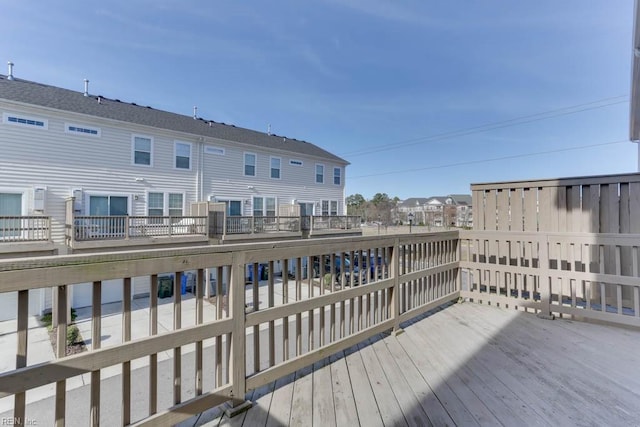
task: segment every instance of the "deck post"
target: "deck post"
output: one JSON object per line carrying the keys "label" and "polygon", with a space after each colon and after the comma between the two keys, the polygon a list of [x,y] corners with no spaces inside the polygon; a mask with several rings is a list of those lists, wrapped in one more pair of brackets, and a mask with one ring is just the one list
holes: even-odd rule
{"label": "deck post", "polygon": [[394,321],[394,324],[392,332],[393,335],[398,335],[404,331],[400,328],[400,283],[399,274],[400,270],[399,265],[399,257],[400,253],[399,246],[399,240],[397,237],[394,241],[394,245],[390,248],[391,252],[391,264],[390,273],[394,284],[392,288],[390,288],[391,293],[390,298],[391,312],[391,316]]}
{"label": "deck post", "polygon": [[[246,329],[245,306],[245,252],[235,252],[232,257],[229,292],[229,306],[231,309],[231,316],[233,320],[233,331],[231,335],[231,353],[229,361],[229,368],[233,388],[232,395],[232,400],[227,405],[225,412],[227,417],[231,418],[251,408],[253,402],[245,400],[246,388],[246,356],[245,333]],[[259,351],[259,349],[254,349],[254,351]]]}

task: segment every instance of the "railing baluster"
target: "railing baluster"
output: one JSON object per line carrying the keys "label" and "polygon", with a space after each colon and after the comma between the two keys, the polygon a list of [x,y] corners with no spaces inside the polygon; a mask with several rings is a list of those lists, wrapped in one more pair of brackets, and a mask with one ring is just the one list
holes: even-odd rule
{"label": "railing baluster", "polygon": [[[204,302],[205,270],[201,268],[197,270],[195,296],[196,299],[195,304],[196,304],[195,321],[196,325],[202,324],[204,320]],[[195,391],[196,396],[200,396],[203,391],[203,341],[199,340],[195,342]]]}
{"label": "railing baluster", "polygon": [[[131,420],[131,361],[127,361],[122,364],[122,425],[126,425],[130,424]],[[132,300],[131,278],[127,277],[123,281],[122,320],[122,342],[127,342],[131,340],[131,298]]]}
{"label": "railing baluster", "polygon": [[[157,335],[158,314],[158,277],[156,273],[151,276],[149,307],[149,335],[153,336]],[[149,415],[154,415],[157,411],[157,353],[149,354]]]}
{"label": "railing baluster", "polygon": [[[16,335],[17,339],[16,358],[16,370],[27,366],[28,334],[29,294],[29,290],[18,290],[17,313],[17,320]],[[25,420],[26,398],[25,392],[14,394],[14,420],[18,420],[18,424],[22,424],[21,420]]]}
{"label": "railing baluster", "polygon": [[[181,290],[182,272],[180,271],[175,272],[173,308],[173,331],[181,329],[182,299]],[[181,355],[182,357],[181,347],[175,347],[173,350],[173,403],[178,405],[181,401],[181,382],[182,378],[181,371]]]}
{"label": "railing baluster", "polygon": [[[56,348],[56,358],[62,358],[66,356],[66,333],[68,317],[67,316],[67,285],[62,285],[54,288],[54,292],[56,292],[56,296],[55,300],[56,304],[52,309],[56,311],[54,315],[57,321]],[[56,427],[61,427],[65,425],[66,399],[66,380],[61,380],[56,382],[55,408],[55,423]]]}
{"label": "railing baluster", "polygon": [[[94,281],[92,293],[92,337],[91,335],[92,351],[97,350],[101,348],[101,297],[102,281]],[[100,386],[101,376],[100,370],[91,371],[90,402],[90,424],[97,427],[100,423]],[[66,335],[62,347],[66,349]]]}
{"label": "railing baluster", "polygon": [[[268,307],[270,308],[274,307],[275,303],[274,296],[274,278],[275,280],[274,267],[275,265],[273,260],[270,260],[268,264]],[[269,365],[270,367],[275,365],[275,321],[271,320],[268,325],[269,331]]]}

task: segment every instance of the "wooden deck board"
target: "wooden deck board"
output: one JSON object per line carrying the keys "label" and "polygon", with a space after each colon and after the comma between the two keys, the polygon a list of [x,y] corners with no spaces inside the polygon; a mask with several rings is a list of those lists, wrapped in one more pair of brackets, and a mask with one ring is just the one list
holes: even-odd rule
{"label": "wooden deck board", "polygon": [[469,303],[450,306],[404,326],[405,332],[397,336],[381,335],[249,394],[255,403],[252,409],[232,420],[221,419],[206,425],[294,425],[334,425],[338,426],[413,425],[633,425],[640,417],[640,380],[635,373],[640,362],[640,331],[564,320],[542,320],[532,314]]}

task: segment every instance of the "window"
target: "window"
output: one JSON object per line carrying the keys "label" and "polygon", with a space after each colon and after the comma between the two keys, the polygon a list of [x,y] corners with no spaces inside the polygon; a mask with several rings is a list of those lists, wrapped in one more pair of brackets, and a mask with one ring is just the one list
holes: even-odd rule
{"label": "window", "polygon": [[247,176],[256,176],[256,154],[250,153],[245,153],[244,156],[244,175]]}
{"label": "window", "polygon": [[[22,216],[22,193],[0,193],[0,216],[17,217]],[[0,240],[20,236],[22,227],[20,218],[5,218],[0,220]]]}
{"label": "window", "polygon": [[175,169],[191,169],[191,144],[182,142],[175,142],[174,148],[175,160]]}
{"label": "window", "polygon": [[[183,216],[183,194],[179,193],[150,192],[148,195],[148,201],[147,205],[148,211],[148,216],[155,216],[159,217],[164,216],[179,217],[173,222],[179,221],[179,218]],[[156,223],[162,223],[161,219]],[[151,224],[156,222],[150,221]],[[165,206],[168,207],[165,211]]]}
{"label": "window", "polygon": [[253,216],[255,217],[259,217],[263,216],[263,198],[261,197],[254,197],[253,200]]}
{"label": "window", "polygon": [[330,215],[333,216],[337,216],[338,214],[338,202],[336,201],[330,201]]}
{"label": "window", "polygon": [[327,200],[322,200],[321,203],[321,215],[324,216],[328,216],[329,214],[329,201]]}
{"label": "window", "polygon": [[168,212],[169,216],[174,217],[183,217],[183,194],[177,193],[169,193],[168,198],[168,204],[169,208]]}
{"label": "window", "polygon": [[152,138],[138,135],[134,135],[133,138],[132,148],[133,152],[133,165],[152,166]]}
{"label": "window", "polygon": [[253,216],[256,217],[266,216],[267,217],[276,217],[276,197],[253,197]]}
{"label": "window", "polygon": [[303,166],[303,161],[294,159],[291,159],[289,162],[290,165],[295,166]]}
{"label": "window", "polygon": [[31,117],[21,116],[13,114],[8,114],[3,114],[4,122],[10,124],[22,126],[26,126],[44,129],[48,129],[48,124],[47,120],[43,119],[39,119]]}
{"label": "window", "polygon": [[212,146],[205,146],[204,150],[206,154],[223,155],[221,156],[225,155],[225,150],[226,149]]}
{"label": "window", "polygon": [[315,182],[320,184],[324,183],[324,165],[318,164],[316,164],[316,169],[315,167],[316,173],[315,172],[316,175]]}
{"label": "window", "polygon": [[65,126],[65,132],[78,135],[100,136],[100,128],[93,128],[85,126],[81,126],[73,124],[68,124],[68,122]]}
{"label": "window", "polygon": [[273,197],[267,197],[266,199],[265,197],[266,207],[266,216],[269,217],[275,217],[276,215],[276,199]]}
{"label": "window", "polygon": [[337,167],[334,169],[333,181],[335,185],[341,185],[341,168]]}
{"label": "window", "polygon": [[271,157],[270,162],[270,177],[273,179],[280,179],[281,177],[281,159],[276,157]]}
{"label": "window", "polygon": [[148,216],[164,216],[164,193],[148,193]]}
{"label": "window", "polygon": [[89,198],[89,212],[90,216],[124,216],[128,215],[128,196],[113,196],[91,195]]}

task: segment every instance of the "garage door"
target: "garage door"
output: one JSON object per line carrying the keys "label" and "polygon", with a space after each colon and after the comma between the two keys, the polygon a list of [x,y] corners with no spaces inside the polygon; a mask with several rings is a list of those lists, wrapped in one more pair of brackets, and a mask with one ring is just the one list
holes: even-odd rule
{"label": "garage door", "polygon": [[[102,304],[120,301],[122,300],[122,293],[123,279],[115,279],[113,280],[107,280],[102,282]],[[73,285],[73,290],[72,307],[75,308],[87,307],[92,305],[92,291],[93,287],[92,283],[85,283],[83,284]]]}
{"label": "garage door", "polygon": [[[0,321],[13,320],[17,318],[17,308],[18,292],[0,293]],[[29,291],[29,315],[39,315],[41,307],[42,295],[43,290],[39,289]]]}

